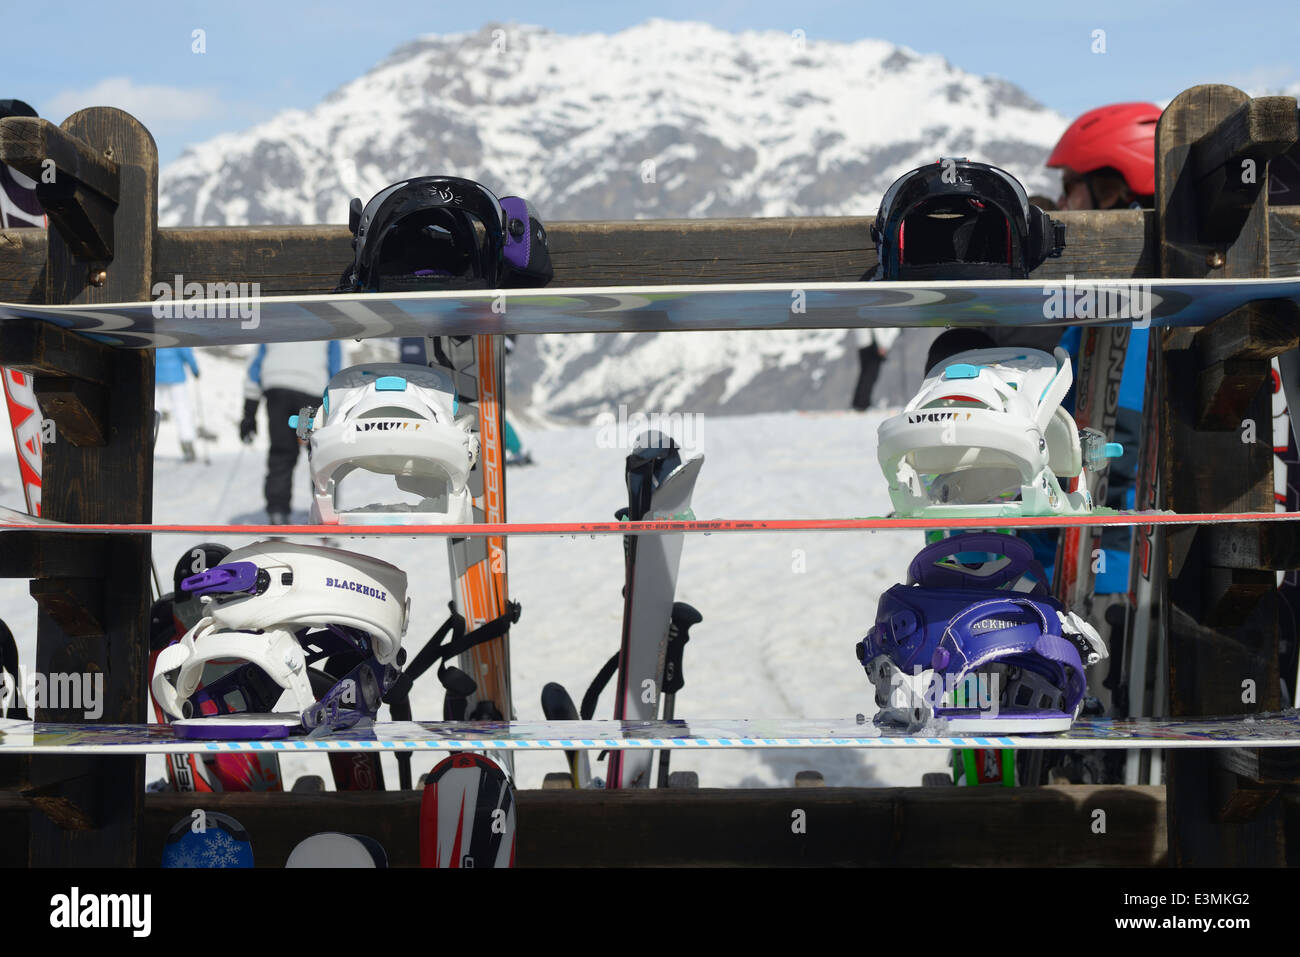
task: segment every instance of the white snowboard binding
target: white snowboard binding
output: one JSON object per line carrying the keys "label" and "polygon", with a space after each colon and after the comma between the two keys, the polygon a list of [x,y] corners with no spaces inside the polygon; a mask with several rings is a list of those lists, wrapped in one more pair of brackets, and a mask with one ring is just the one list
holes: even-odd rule
{"label": "white snowboard binding", "polygon": [[[236,549],[219,565],[183,580],[184,587],[204,604],[204,616],[181,639],[159,652],[151,684],[155,699],[177,722],[177,734],[187,737],[278,737],[293,729],[337,729],[375,718],[381,697],[397,679],[399,651],[409,616],[406,573],[383,561],[338,549],[269,540]],[[336,681],[311,665],[334,657],[352,668]],[[227,666],[215,679],[210,665]]]}
{"label": "white snowboard binding", "polygon": [[1081,477],[1082,469],[1104,469],[1108,458],[1121,454],[1123,448],[1095,430],[1080,430],[1061,404],[1072,383],[1071,362],[1065,350],[1057,347],[1054,357],[1035,349],[1005,347],[971,350],[953,355],[929,371],[920,390],[900,414],[881,423],[878,435],[878,458],[887,480],[896,515],[903,517],[995,517],[1081,515],[1093,511],[1093,501]]}
{"label": "white snowboard binding", "polygon": [[[307,444],[314,491],[311,521],[329,524],[459,524],[473,521],[473,504],[467,481],[480,453],[475,415],[458,416],[458,401],[449,375],[443,370],[402,363],[378,363],[349,367],[331,378],[320,409],[307,408],[289,421]],[[420,497],[418,502],[374,503],[348,510],[338,507],[342,480],[356,470],[395,477],[398,492]]]}

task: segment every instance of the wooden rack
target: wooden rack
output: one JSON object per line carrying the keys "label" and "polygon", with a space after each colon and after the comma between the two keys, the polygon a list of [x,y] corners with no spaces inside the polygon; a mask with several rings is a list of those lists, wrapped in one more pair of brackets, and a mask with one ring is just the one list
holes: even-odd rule
{"label": "wooden rack", "polygon": [[[909,789],[807,789],[755,792],[523,793],[519,799],[521,864],[732,863],[883,864],[892,862],[1279,865],[1287,863],[1287,817],[1297,860],[1296,781],[1244,750],[1169,753],[1167,788]],[[0,159],[37,180],[51,229],[0,231],[0,302],[87,304],[148,299],[153,281],[257,282],[268,295],[329,292],[352,251],[342,226],[157,228],[157,150],[148,131],[122,110],[95,108],[76,113],[59,126],[28,117],[0,120]],[[1266,208],[1266,163],[1298,140],[1295,98],[1249,96],[1229,86],[1190,88],[1168,106],[1158,126],[1156,210],[1062,213],[1070,243],[1060,259],[1046,261],[1033,278],[1243,278],[1300,274],[1300,207]],[[1297,346],[1297,309],[1253,302],[1199,330],[1161,330],[1157,336],[1167,373],[1153,423],[1166,507],[1182,512],[1272,510],[1269,359]],[[1300,566],[1297,526],[1289,523],[1164,531],[1167,583],[1158,591],[1173,715],[1238,714],[1279,709],[1276,569]],[[59,440],[45,447],[43,514],[77,522],[149,522],[152,497],[153,362],[147,351],[118,350],[42,322],[0,322],[0,365],[30,372],[44,415],[56,422]],[[865,217],[550,224],[555,286],[859,279],[876,266]],[[37,670],[105,673],[105,723],[136,723],[146,710],[150,543],[147,535],[94,537],[33,533],[0,537],[0,576],[29,579],[38,607]],[[24,842],[31,866],[125,866],[156,860],[163,826],[195,801],[187,795],[144,795],[143,758],[0,758],[0,842],[10,857]],[[235,810],[260,840],[284,852],[311,829],[363,830],[356,805],[392,809],[391,821],[414,820],[414,794],[324,795],[217,795],[205,804]],[[789,843],[789,813],[798,806],[830,823],[836,838]],[[1108,808],[1114,840],[1091,840],[1088,809]],[[1237,426],[1248,417],[1261,424],[1261,442],[1243,444]],[[1250,678],[1259,700],[1243,705],[1240,682]],[[56,711],[42,711],[39,720],[74,720]]]}

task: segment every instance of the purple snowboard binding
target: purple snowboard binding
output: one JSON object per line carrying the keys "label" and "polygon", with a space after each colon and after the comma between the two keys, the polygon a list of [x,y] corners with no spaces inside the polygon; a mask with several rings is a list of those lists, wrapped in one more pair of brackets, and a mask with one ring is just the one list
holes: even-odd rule
{"label": "purple snowboard binding", "polygon": [[924,548],[910,563],[907,583],[891,587],[880,599],[875,626],[857,646],[857,655],[876,689],[877,723],[916,732],[940,720],[947,734],[1047,733],[1068,730],[1082,705],[1086,689],[1085,668],[1107,657],[1107,651],[1095,629],[1049,594],[1044,573],[1027,542],[1007,535],[980,531],[944,539]]}

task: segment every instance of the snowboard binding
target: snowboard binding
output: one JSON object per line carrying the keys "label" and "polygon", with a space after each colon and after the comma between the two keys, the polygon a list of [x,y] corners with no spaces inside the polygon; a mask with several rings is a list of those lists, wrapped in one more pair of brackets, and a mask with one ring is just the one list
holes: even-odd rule
{"label": "snowboard binding", "polygon": [[969,350],[953,355],[930,370],[917,394],[898,415],[885,420],[879,428],[877,452],[896,514],[902,517],[941,517],[954,515],[985,517],[1080,515],[1093,511],[1093,501],[1080,477],[1084,469],[1104,469],[1109,458],[1122,454],[1122,448],[1094,430],[1081,431],[1061,404],[1073,382],[1069,355],[1059,347],[1053,356],[1035,349],[1004,347]]}
{"label": "snowboard binding", "polygon": [[422,291],[427,290],[520,288],[545,286],[553,276],[545,228],[529,202],[517,196],[499,197],[476,181],[451,176],[422,176],[389,185],[363,205],[359,197],[350,201],[349,228],[353,235],[354,260],[344,272],[335,291],[341,293]]}
{"label": "snowboard binding", "polygon": [[[177,736],[193,738],[281,738],[293,731],[329,733],[374,720],[384,694],[398,681],[402,640],[409,614],[405,573],[385,562],[342,550],[274,541],[250,545],[232,552],[222,564],[184,580],[184,589],[205,603],[205,615],[180,640],[159,652],[151,685],[157,703],[174,719]],[[354,663],[347,673],[323,686],[317,665],[332,658],[347,659]],[[216,664],[229,666],[218,677],[206,668]]]}
{"label": "snowboard binding", "polygon": [[946,722],[946,731],[957,734],[1060,732],[1068,729],[1082,707],[1086,690],[1085,669],[1107,657],[1107,650],[1094,628],[1076,614],[1067,611],[1047,592],[1046,577],[1026,541],[991,532],[966,534],[944,539],[924,548],[910,563],[907,583],[891,587],[880,599],[875,625],[855,650],[875,690],[878,723],[916,732],[937,720]]}
{"label": "snowboard binding", "polygon": [[[458,400],[449,375],[442,370],[403,363],[377,363],[346,368],[331,379],[319,409],[305,408],[288,423],[307,444],[313,487],[312,522],[329,524],[362,524],[378,522],[400,524],[459,524],[473,521],[473,500],[467,481],[479,455],[479,440],[473,416],[458,416]],[[420,497],[417,503],[388,502],[344,510],[339,504],[342,480],[357,470],[395,477],[398,492]]]}
{"label": "snowboard binding", "polygon": [[944,158],[903,174],[885,193],[870,232],[879,254],[874,280],[1024,279],[1047,258],[1059,257],[1065,248],[1065,226],[1031,203],[1022,184],[1003,169],[964,158]]}

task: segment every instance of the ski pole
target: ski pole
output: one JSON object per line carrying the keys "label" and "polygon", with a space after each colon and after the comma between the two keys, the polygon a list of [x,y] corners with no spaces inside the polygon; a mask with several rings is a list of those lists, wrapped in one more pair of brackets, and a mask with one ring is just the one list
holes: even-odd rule
{"label": "ski pole", "polygon": [[211,465],[211,444],[207,436],[211,434],[207,429],[203,410],[202,397],[202,387],[197,383],[197,374],[193,381],[193,394],[195,398],[195,407],[198,424],[196,431],[196,438],[203,442],[204,450],[204,465]]}
{"label": "ski pole", "polygon": [[[684,685],[684,675],[682,669],[684,646],[689,639],[689,628],[703,620],[701,613],[693,607],[683,602],[675,602],[672,607],[665,658],[665,665],[661,690],[664,703],[663,721],[673,721],[676,694]],[[668,787],[671,750],[665,748],[660,754],[658,787]]]}

